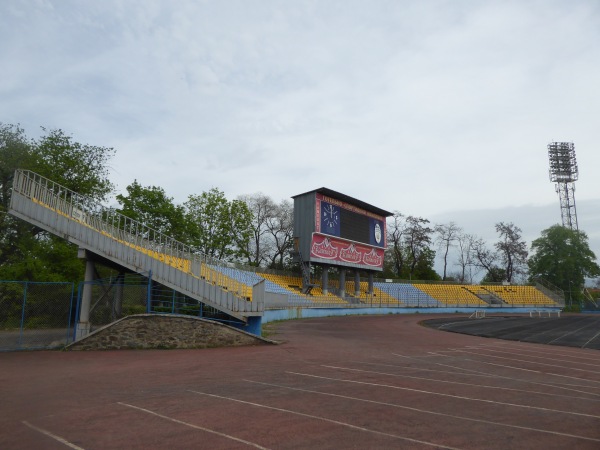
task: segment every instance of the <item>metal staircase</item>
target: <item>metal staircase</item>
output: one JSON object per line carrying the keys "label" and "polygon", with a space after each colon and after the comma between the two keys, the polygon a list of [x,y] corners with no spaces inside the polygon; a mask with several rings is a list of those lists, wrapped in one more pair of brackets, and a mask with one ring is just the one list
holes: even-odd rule
{"label": "metal staircase", "polygon": [[303,260],[302,253],[299,251],[292,251],[291,255],[295,260],[299,262],[302,274],[302,288],[301,292],[306,295],[309,295],[313,287],[317,286],[311,283],[310,263]]}
{"label": "metal staircase", "polygon": [[201,254],[192,248],[96,202],[30,171],[16,170],[14,179],[9,213],[77,245],[85,250],[142,275],[151,271],[153,280],[232,316],[245,321],[250,317],[262,316],[264,311],[264,288],[258,285],[253,288],[252,302],[246,295],[248,287],[218,272],[214,267],[224,263]]}

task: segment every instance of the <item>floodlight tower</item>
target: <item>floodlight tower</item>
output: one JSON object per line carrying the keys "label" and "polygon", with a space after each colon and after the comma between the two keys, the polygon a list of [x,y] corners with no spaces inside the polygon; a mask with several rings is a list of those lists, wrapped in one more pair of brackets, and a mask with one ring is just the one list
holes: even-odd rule
{"label": "floodlight tower", "polygon": [[550,167],[549,172],[550,180],[555,183],[556,192],[559,194],[561,209],[562,222],[563,226],[577,231],[578,227],[575,200],[574,194],[575,190],[574,182],[578,179],[578,168],[575,155],[575,148],[573,143],[565,142],[553,142],[548,145],[548,151]]}

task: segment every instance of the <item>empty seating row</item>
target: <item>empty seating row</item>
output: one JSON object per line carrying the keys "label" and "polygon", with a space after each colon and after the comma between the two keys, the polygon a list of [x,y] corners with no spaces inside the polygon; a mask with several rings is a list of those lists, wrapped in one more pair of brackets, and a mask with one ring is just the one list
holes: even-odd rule
{"label": "empty seating row", "polygon": [[520,305],[536,305],[557,306],[555,301],[533,286],[517,286],[511,285],[509,286],[486,286],[486,289],[493,293],[509,304]]}
{"label": "empty seating row", "polygon": [[397,299],[407,306],[412,307],[437,307],[441,305],[437,300],[423,291],[416,288],[411,283],[398,283],[374,282],[374,288],[378,289]]}
{"label": "empty seating row", "polygon": [[465,285],[445,284],[435,284],[415,283],[413,286],[428,294],[439,302],[446,305],[482,306],[487,306],[489,304],[479,298],[479,297],[468,290]]}

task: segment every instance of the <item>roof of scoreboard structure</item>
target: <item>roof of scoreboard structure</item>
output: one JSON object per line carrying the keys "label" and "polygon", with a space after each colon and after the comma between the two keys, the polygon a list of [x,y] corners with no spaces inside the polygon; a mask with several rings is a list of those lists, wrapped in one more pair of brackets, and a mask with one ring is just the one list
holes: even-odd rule
{"label": "roof of scoreboard structure", "polygon": [[290,197],[294,199],[302,196],[313,193],[319,193],[356,206],[367,211],[384,217],[388,217],[393,215],[393,213],[374,206],[370,204],[347,195],[333,190],[325,187],[323,187]]}

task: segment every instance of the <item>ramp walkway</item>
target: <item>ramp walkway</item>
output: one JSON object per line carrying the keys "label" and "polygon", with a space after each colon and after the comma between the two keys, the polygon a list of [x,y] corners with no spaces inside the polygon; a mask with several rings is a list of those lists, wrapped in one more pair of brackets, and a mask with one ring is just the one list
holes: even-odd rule
{"label": "ramp walkway", "polygon": [[264,281],[252,286],[251,298],[248,292],[248,286],[215,269],[223,263],[198,252],[193,248],[127,217],[90,199],[30,171],[16,170],[14,180],[9,213],[79,246],[80,248],[99,256],[129,270],[145,275],[150,274],[153,280],[225,313],[246,322],[259,320],[264,311]]}

